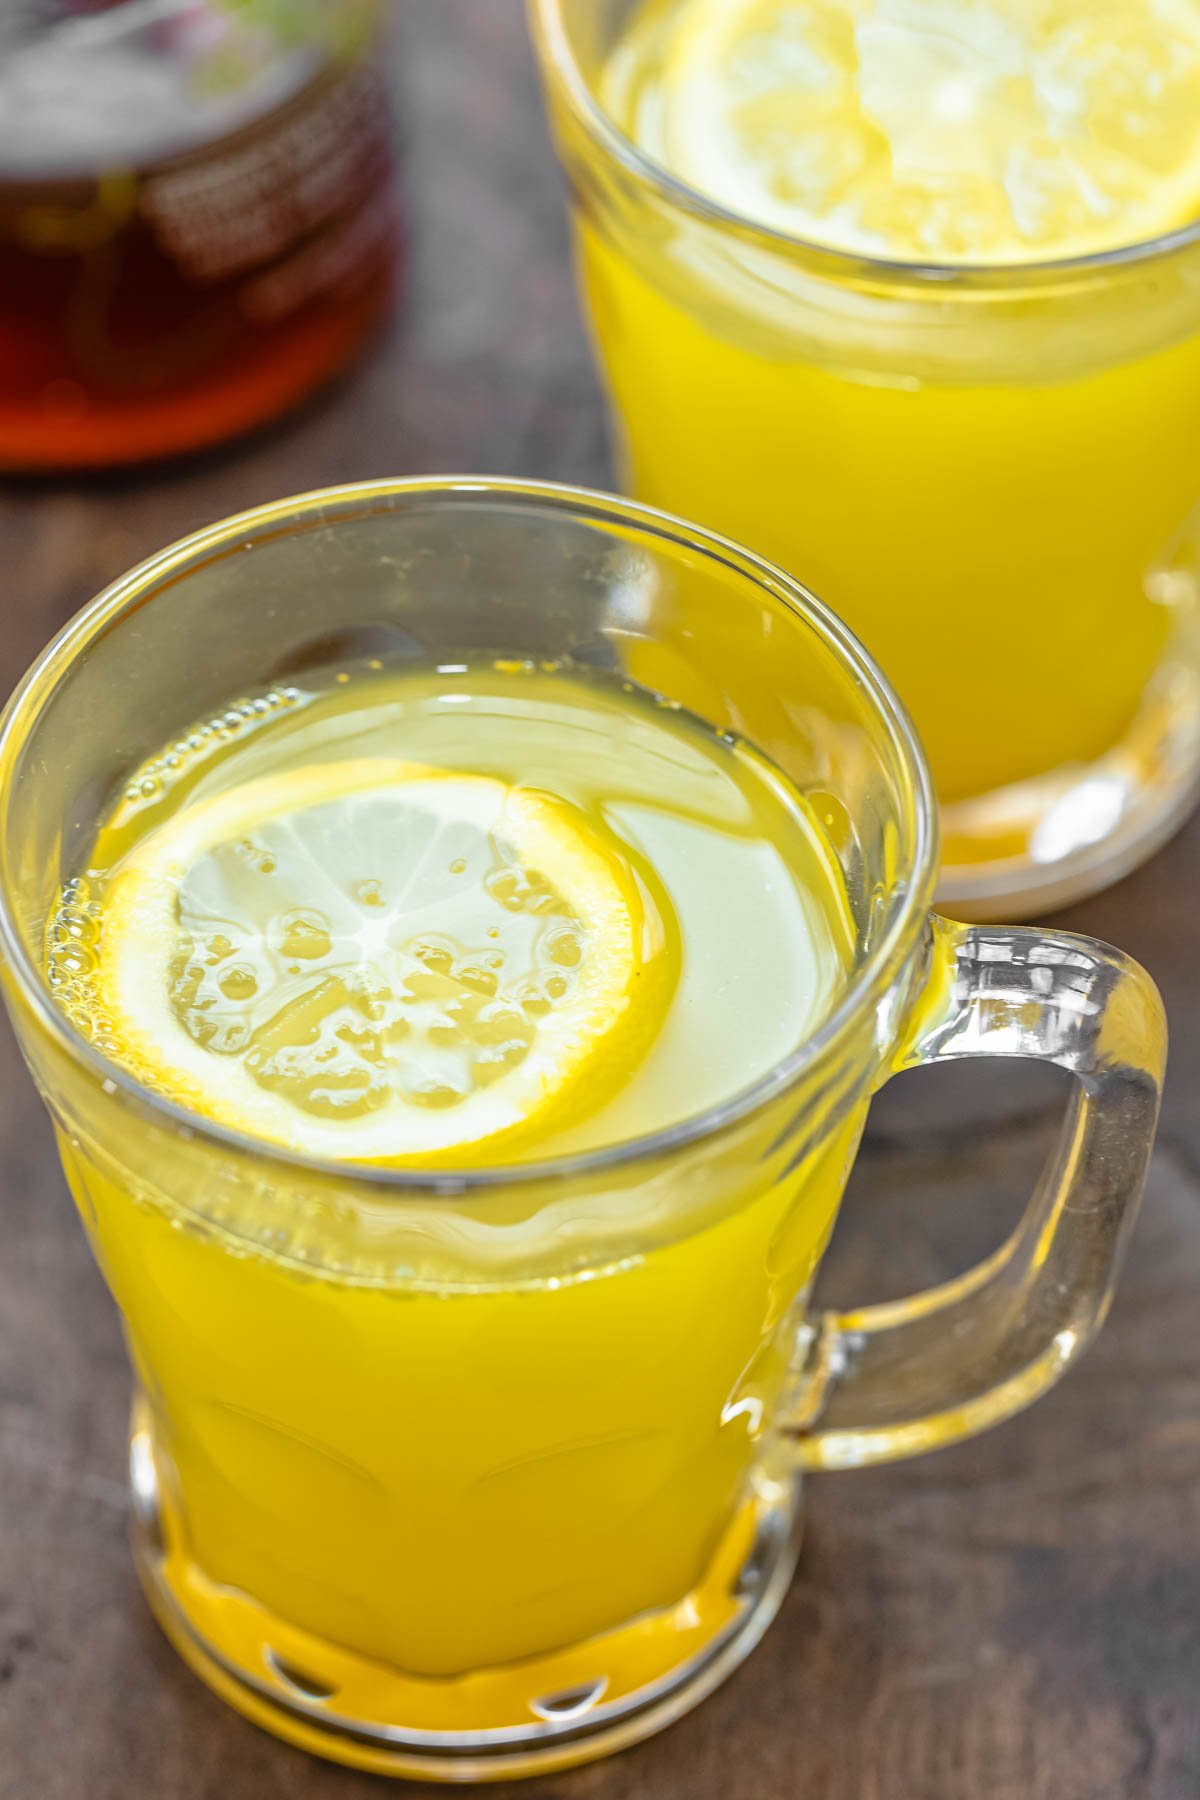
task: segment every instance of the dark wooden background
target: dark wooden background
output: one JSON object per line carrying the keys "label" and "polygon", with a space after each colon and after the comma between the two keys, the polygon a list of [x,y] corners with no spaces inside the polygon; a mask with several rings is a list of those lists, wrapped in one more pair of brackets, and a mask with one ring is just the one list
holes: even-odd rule
{"label": "dark wooden background", "polygon": [[[1194,1800],[1200,1795],[1200,978],[1194,922],[1200,882],[1200,819],[1146,869],[1060,921],[1119,943],[1144,961],[1163,987],[1173,1023],[1173,1059],[1164,1123],[1141,1227],[1111,1320],[1097,1348],[1043,1405],[981,1440],[896,1469],[814,1480],[802,1572],[767,1642],[723,1691],[675,1729],[616,1760],[537,1784],[545,1800]],[[541,119],[518,0],[398,0],[397,65],[413,232],[408,302],[379,354],[306,414],[223,456],[124,478],[0,488],[0,685],[5,692],[61,621],[121,570],[180,534],[231,511],[314,485],[388,473],[470,470],[609,480],[601,410],[573,297],[560,187]],[[123,1461],[128,1383],[117,1323],[73,1217],[39,1106],[6,1032],[0,1045],[0,1788],[2,1800],[353,1800],[385,1792],[378,1782],[308,1760],[228,1713],[174,1658],[142,1605],[127,1558]],[[998,1242],[1048,1143],[1061,1093],[1050,1076],[1020,1070],[1006,1083],[970,1068],[904,1078],[879,1103],[849,1198],[825,1289],[837,1301],[885,1297],[946,1276]]]}

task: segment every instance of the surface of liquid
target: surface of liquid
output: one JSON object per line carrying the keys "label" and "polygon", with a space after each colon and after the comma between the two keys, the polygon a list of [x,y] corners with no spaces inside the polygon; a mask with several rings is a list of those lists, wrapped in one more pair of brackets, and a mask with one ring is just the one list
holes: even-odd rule
{"label": "surface of liquid", "polygon": [[839,248],[916,261],[1013,261],[1072,257],[1155,236],[1200,216],[1200,7],[1192,0],[1123,0],[1099,10],[1079,0],[691,0],[648,0],[612,58],[604,98],[639,143],[685,181],[759,223]]}
{"label": "surface of liquid", "polygon": [[[594,1676],[626,1690],[685,1661],[737,1612],[729,1573],[702,1584],[767,1464],[806,1287],[832,1225],[863,1108],[770,1111],[754,1129],[638,1165],[467,1194],[364,1191],[240,1157],[197,1138],[163,1137],[101,1096],[95,1120],[61,1131],[64,1162],[102,1268],[122,1310],[145,1398],[146,1442],[163,1516],[162,1582],[194,1631],[258,1683],[284,1658],[343,1713],[432,1730],[529,1722],[531,1698]],[[442,1080],[470,1069],[480,969],[509,1013],[533,997],[531,1048],[484,1095],[520,1076],[601,955],[585,889],[601,867],[641,922],[636,954],[650,1010],[647,1031],[617,1038],[584,1057],[522,1148],[522,1157],[604,1144],[677,1121],[734,1094],[813,1031],[843,990],[852,955],[844,897],[818,821],[756,753],[607,678],[532,669],[454,667],[435,673],[365,670],[231,704],[133,771],[48,927],[48,979],[75,1023],[112,1058],[150,1076],[97,987],[124,877],[167,840],[206,847],[174,858],[178,982],[169,997],[172,1057],[185,1045],[223,1069],[241,1068],[300,993],[328,993],[331,954],[392,934],[396,975],[419,977],[381,1106],[365,1105],[360,1082],[340,1123],[319,1023],[304,1044],[293,1033],[282,1101],[308,1130],[362,1132],[404,1115],[406,1081],[437,1048],[430,1009],[464,1003]],[[403,756],[438,772],[465,818],[465,777],[511,784],[553,806],[556,888],[511,852],[428,836],[426,862],[362,864],[379,818],[356,810],[357,832],[330,839],[328,769],[365,768]],[[221,851],[204,824],[270,782],[309,783],[318,769],[322,805],[292,812],[291,839],[254,826]],[[312,880],[302,908],[282,892],[278,920],[255,908],[266,886],[304,867]],[[217,878],[242,899],[218,932],[198,911]],[[603,1669],[562,1651],[616,1631]],[[470,1094],[412,1114],[451,1122],[475,1102]],[[440,1678],[493,1669],[483,1699]],[[322,871],[341,898],[320,889],[310,856],[317,842],[334,850]],[[414,939],[437,939],[435,964],[410,955]],[[255,961],[256,937],[280,954]]]}
{"label": "surface of liquid", "polygon": [[[551,796],[565,807],[561,832],[594,836],[636,889],[638,945],[647,995],[633,1004],[634,1056],[622,1045],[620,1077],[598,1082],[590,1061],[538,1136],[521,1138],[525,1158],[600,1146],[665,1128],[731,1098],[799,1046],[828,1012],[849,966],[850,929],[836,871],[813,819],[772,768],[746,745],[721,740],[686,715],[599,677],[466,668],[431,674],[355,673],[317,689],[276,690],[243,734],[211,731],[131,776],[124,798],[99,832],[85,877],[88,912],[100,929],[87,947],[72,935],[84,889],[76,887],[50,930],[51,968],[78,1024],[166,1092],[188,1099],[146,1048],[127,1044],[104,986],[108,892],[151,834],[219,796],[247,792],[266,775],[297,778],[283,789],[305,811],[278,824],[257,813],[232,845],[199,852],[179,892],[179,942],[170,959],[172,1022],[218,1066],[234,1060],[294,1109],[296,1148],[305,1147],[305,1117],[335,1121],[347,1160],[361,1153],[355,1131],[379,1107],[433,1104],[453,1114],[481,1080],[476,1053],[498,1011],[530,1046],[596,950],[564,895],[502,842],[503,821],[479,828],[461,816],[422,821],[407,840],[404,784],[394,789],[395,811],[368,790],[339,798],[340,771],[403,764]],[[450,783],[432,805],[461,805]],[[203,1071],[191,1101],[206,1105]],[[355,974],[354,1006],[343,983]]]}

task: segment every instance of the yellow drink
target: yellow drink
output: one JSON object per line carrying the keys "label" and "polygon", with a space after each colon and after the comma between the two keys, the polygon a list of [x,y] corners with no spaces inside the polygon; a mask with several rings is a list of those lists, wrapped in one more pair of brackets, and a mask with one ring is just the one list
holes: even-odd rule
{"label": "yellow drink", "polygon": [[925,743],[943,805],[947,897],[989,908],[1005,891],[1049,898],[1095,881],[1077,862],[1112,834],[1111,861],[1141,851],[1191,790],[1196,768],[1196,665],[1186,630],[1196,572],[1184,529],[1200,493],[1200,256],[1182,239],[1176,252],[1107,264],[1088,260],[1200,218],[1200,6],[1132,0],[1104,14],[1070,0],[999,0],[967,10],[912,0],[651,0],[606,31],[570,0],[539,0],[552,60],[567,40],[596,103],[636,151],[623,162],[569,89],[556,111],[561,143],[582,200],[576,222],[583,280],[614,407],[627,482],[640,497],[719,528],[793,570],[844,616],[894,681]]}
{"label": "yellow drink", "polygon": [[[444,1131],[435,1164],[513,1163],[513,1187],[447,1213],[435,1195],[379,1196],[380,1250],[313,1187],[279,1229],[280,1176],[190,1193],[183,1163],[159,1167],[146,1136],[122,1148],[137,1184],[84,1131],[62,1136],[64,1160],[98,1257],[124,1315],[144,1394],[141,1440],[164,1504],[169,1589],[218,1654],[240,1668],[264,1652],[326,1686],[353,1717],[371,1717],[376,1683],[411,1675],[414,1722],[453,1726],[460,1678],[555,1652],[649,1615],[608,1666],[634,1679],[654,1666],[654,1616],[662,1614],[677,1657],[681,1603],[690,1593],[698,1642],[730,1611],[729,1579],[748,1544],[751,1465],[770,1484],[767,1431],[793,1354],[797,1303],[828,1235],[862,1114],[856,1106],[809,1156],[763,1160],[736,1177],[718,1154],[693,1168],[693,1228],[679,1232],[674,1188],[585,1181],[534,1205],[514,1166],[659,1130],[732,1096],[789,1054],[829,1013],[850,968],[852,936],[840,877],[813,813],[758,754],[616,680],[509,666],[409,672],[363,666],[228,708],[133,773],[48,925],[48,981],[76,1024],[115,1059],[198,1113],[327,1157],[405,1162],[422,1131]],[[611,916],[605,945],[587,921],[603,884],[637,918],[627,977],[601,990],[595,972],[621,934]],[[170,879],[170,988],[156,1014],[150,912]],[[572,1009],[594,1039],[560,1082],[544,1048]],[[475,1723],[505,1723],[527,1672],[501,1673],[472,1706]],[[546,860],[536,869],[514,852],[514,807],[535,796]],[[469,810],[490,781],[507,792],[507,825],[475,834]],[[509,1092],[524,1116],[488,1135]],[[122,964],[132,919],[142,923],[133,973]],[[410,855],[412,814],[437,818]],[[272,815],[261,797],[292,797]]]}

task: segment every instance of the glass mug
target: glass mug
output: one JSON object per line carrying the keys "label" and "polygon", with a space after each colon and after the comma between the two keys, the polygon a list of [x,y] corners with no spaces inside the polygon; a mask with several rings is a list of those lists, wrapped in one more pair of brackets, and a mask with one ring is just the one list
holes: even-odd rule
{"label": "glass mug", "polygon": [[557,138],[572,185],[579,271],[614,412],[623,481],[638,496],[726,531],[809,580],[866,643],[908,707],[928,754],[943,812],[941,901],[979,919],[1043,910],[1112,881],[1156,848],[1194,804],[1200,772],[1200,657],[1194,620],[1200,559],[1200,224],[1159,241],[1057,265],[998,268],[905,265],[827,250],[757,225],[677,181],[632,142],[599,97],[605,62],[631,14],[630,0],[529,0]]}
{"label": "glass mug", "polygon": [[[960,926],[928,914],[936,867],[936,815],[924,759],[893,692],[841,623],[791,578],[721,538],[619,498],[535,483],[442,479],[379,482],[309,494],[227,520],[167,550],[112,586],[70,623],[17,689],[0,726],[0,907],[5,995],[23,1050],[53,1118],[69,1183],[125,1326],[137,1381],[130,1462],[136,1562],[155,1613],[191,1667],[249,1717],[305,1748],[376,1772],[459,1780],[551,1770],[623,1746],[670,1722],[711,1690],[753,1647],[780,1605],[796,1562],[801,1472],[862,1466],[943,1446],[1014,1414],[1054,1383],[1101,1323],[1140,1196],[1159,1104],[1166,1029],[1154,986],[1138,966],[1094,941],[1049,930]],[[454,667],[495,655],[621,670],[757,745],[829,821],[858,941],[834,1011],[783,1063],[709,1112],[648,1136],[546,1164],[423,1173],[317,1162],[239,1135],[152,1092],[75,1033],[43,975],[45,923],[59,884],[78,870],[100,811],[130,769],[204,711],[353,655]],[[1078,1079],[1059,1149],[1006,1247],[960,1279],[900,1302],[840,1315],[811,1309],[808,1297],[874,1090],[897,1069],[968,1056],[1032,1057],[1070,1069]],[[737,622],[737,659],[712,619]]]}

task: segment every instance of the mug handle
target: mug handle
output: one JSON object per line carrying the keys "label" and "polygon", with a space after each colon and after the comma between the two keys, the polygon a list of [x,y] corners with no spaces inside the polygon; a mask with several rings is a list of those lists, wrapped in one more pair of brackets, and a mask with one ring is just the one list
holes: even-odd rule
{"label": "mug handle", "polygon": [[817,1315],[808,1325],[807,1366],[784,1425],[803,1469],[860,1467],[918,1454],[964,1439],[1013,1415],[1043,1394],[1090,1342],[1103,1322],[1142,1194],[1158,1114],[1166,1050],[1166,1020],[1156,987],[1139,964],[1094,940],[1061,931],[958,924],[933,916],[930,968],[911,1023],[886,1072],[968,1057],[1024,1057],[1067,1067],[1077,1078],[1060,1138],[1016,1231],[996,1253],[957,1279],[897,1302]]}

